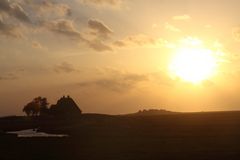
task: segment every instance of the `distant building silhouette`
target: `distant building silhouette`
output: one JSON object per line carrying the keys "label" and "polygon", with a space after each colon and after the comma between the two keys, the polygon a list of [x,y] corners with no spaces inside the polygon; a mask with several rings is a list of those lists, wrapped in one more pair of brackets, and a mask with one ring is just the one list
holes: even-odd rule
{"label": "distant building silhouette", "polygon": [[80,108],[78,106],[70,96],[65,97],[64,95],[63,97],[59,99],[55,105],[51,105],[50,110],[50,114],[57,116],[79,116],[82,112]]}

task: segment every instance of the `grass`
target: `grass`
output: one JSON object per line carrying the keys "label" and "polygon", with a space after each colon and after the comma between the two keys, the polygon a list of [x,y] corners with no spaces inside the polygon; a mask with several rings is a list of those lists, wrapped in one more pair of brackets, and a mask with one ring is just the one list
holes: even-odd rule
{"label": "grass", "polygon": [[[38,120],[32,121],[26,120],[26,123],[20,121],[22,125],[27,123],[34,125],[39,125],[40,129],[44,131],[60,133],[66,133],[72,135],[68,138],[24,138],[18,139],[11,138],[7,139],[0,136],[0,160],[11,159],[35,159],[44,160],[53,159],[67,160],[71,159],[88,160],[146,160],[154,159],[171,160],[223,160],[240,159],[240,112],[207,112],[205,113],[194,113],[161,115],[143,116],[145,115],[121,116],[95,115],[88,114],[72,120],[41,120],[41,124]],[[15,126],[21,126],[17,120]],[[0,123],[2,128],[4,128],[4,123]],[[11,120],[12,124],[15,121]]]}

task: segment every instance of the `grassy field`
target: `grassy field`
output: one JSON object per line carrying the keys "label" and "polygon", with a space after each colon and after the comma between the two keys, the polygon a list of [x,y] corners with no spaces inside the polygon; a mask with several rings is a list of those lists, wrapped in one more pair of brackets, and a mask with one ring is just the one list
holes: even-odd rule
{"label": "grassy field", "polygon": [[27,159],[52,160],[56,159],[67,160],[71,159],[88,160],[144,160],[154,160],[158,159],[165,160],[232,160],[240,160],[240,112],[210,112],[208,113],[189,113],[162,115],[139,115],[117,116],[86,114],[76,119],[54,120],[32,120],[24,118],[9,118],[0,120],[0,129],[5,130],[13,130],[12,126],[19,128],[25,128],[33,126],[40,127],[40,130],[56,133],[66,133],[71,136],[67,138],[10,138],[0,137],[0,160],[15,159]]}

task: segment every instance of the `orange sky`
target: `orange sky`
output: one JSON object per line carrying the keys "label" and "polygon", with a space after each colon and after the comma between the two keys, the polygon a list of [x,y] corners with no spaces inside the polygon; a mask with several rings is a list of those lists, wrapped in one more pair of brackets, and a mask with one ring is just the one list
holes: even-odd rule
{"label": "orange sky", "polygon": [[[166,1],[160,0],[56,0],[0,0],[0,116],[12,114],[22,114],[22,107],[36,96],[46,96],[51,103],[55,103],[57,99],[64,95],[71,95],[84,112],[93,112],[115,114],[133,112],[143,109],[153,108],[177,111],[238,110],[240,105],[239,93],[240,89],[239,83],[240,79],[239,47],[240,35],[239,14],[240,0],[170,0]],[[197,83],[185,80],[194,79],[180,76],[181,70],[170,74],[169,65],[184,46],[183,42],[190,39],[188,45],[195,41],[201,41],[200,51],[208,51],[214,54],[214,62],[216,66],[210,74]],[[204,67],[207,71],[210,65],[201,62],[202,68],[195,68],[190,76],[197,72],[201,72]],[[195,64],[186,54],[186,60],[174,66],[180,66],[184,63]],[[188,47],[185,51],[189,51]]]}

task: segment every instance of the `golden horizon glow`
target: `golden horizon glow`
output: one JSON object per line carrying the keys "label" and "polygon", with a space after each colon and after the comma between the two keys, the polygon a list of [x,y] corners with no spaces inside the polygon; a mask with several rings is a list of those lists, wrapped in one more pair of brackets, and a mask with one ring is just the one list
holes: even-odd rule
{"label": "golden horizon glow", "polygon": [[195,84],[201,83],[203,81],[208,79],[213,76],[217,66],[217,59],[214,55],[214,51],[208,48],[207,48],[203,45],[201,40],[197,39],[189,38],[187,38],[182,40],[183,43],[181,44],[180,48],[176,48],[175,55],[172,60],[169,66],[170,73],[172,77],[180,78],[181,80]]}

